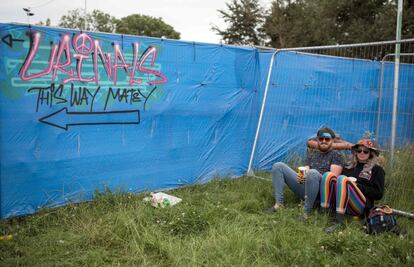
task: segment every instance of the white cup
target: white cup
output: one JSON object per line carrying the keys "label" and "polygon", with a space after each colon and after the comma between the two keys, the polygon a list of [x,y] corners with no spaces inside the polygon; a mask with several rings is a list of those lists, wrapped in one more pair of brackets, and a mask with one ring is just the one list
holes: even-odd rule
{"label": "white cup", "polygon": [[348,177],[348,179],[352,182],[354,183],[358,180],[354,177]]}
{"label": "white cup", "polygon": [[300,167],[298,167],[298,174],[302,177],[304,177],[307,173],[308,169],[306,167],[302,166]]}

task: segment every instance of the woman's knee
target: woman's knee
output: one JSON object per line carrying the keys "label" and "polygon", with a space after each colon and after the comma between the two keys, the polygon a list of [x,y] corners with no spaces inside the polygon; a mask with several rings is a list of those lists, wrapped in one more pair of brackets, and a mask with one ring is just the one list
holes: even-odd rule
{"label": "woman's knee", "polygon": [[284,168],[288,167],[285,163],[281,162],[276,162],[278,163],[274,163],[272,166],[272,172],[278,170],[282,170]]}
{"label": "woman's knee", "polygon": [[322,180],[324,181],[334,179],[332,178],[336,179],[337,178],[335,174],[332,172],[325,172],[322,176]]}
{"label": "woman's knee", "polygon": [[350,182],[350,180],[347,176],[343,175],[339,175],[337,179],[339,184],[345,184]]}

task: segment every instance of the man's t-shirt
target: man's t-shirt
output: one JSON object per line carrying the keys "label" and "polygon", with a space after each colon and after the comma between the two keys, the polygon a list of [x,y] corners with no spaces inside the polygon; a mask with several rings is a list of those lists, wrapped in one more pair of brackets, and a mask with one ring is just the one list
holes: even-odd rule
{"label": "man's t-shirt", "polygon": [[314,150],[316,151],[308,152],[306,157],[305,164],[306,165],[310,166],[311,169],[316,169],[319,173],[323,174],[326,172],[330,171],[330,166],[333,165],[337,165],[342,166],[344,165],[342,156],[340,155],[338,151],[334,150],[329,151],[324,153],[318,150]]}

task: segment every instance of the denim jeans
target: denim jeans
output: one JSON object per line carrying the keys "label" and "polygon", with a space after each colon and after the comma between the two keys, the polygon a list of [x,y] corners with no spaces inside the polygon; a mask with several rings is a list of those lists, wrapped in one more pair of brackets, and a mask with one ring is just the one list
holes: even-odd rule
{"label": "denim jeans", "polygon": [[307,214],[311,213],[316,199],[318,195],[319,191],[320,183],[322,176],[318,171],[314,169],[310,169],[307,173],[305,177],[305,182],[302,184],[297,181],[297,173],[289,167],[289,166],[282,162],[277,162],[272,167],[272,181],[274,189],[274,192],[276,203],[280,204],[284,204],[284,188],[285,184],[301,199],[305,199],[304,212]]}

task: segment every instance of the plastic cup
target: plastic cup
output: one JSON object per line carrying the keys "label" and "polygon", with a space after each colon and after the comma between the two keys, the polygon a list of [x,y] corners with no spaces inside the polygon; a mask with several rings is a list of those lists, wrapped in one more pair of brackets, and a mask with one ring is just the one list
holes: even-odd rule
{"label": "plastic cup", "polygon": [[299,183],[303,183],[304,182],[304,178],[307,172],[307,168],[303,166],[299,167],[298,168],[298,175],[300,178]]}
{"label": "plastic cup", "polygon": [[302,177],[303,177],[305,176],[307,172],[307,168],[302,166],[300,167],[298,167],[298,175]]}
{"label": "plastic cup", "polygon": [[354,177],[348,177],[348,179],[352,182],[354,183],[358,180]]}

